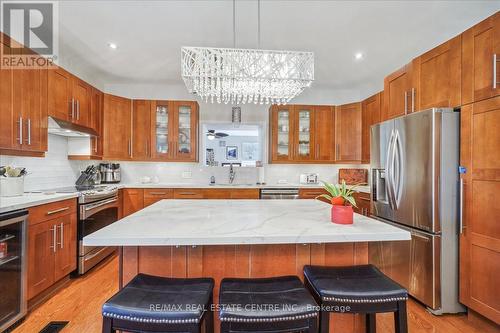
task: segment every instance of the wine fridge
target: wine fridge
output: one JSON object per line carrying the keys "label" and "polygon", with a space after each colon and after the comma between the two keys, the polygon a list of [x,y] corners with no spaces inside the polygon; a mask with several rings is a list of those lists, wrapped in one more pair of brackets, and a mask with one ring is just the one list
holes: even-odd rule
{"label": "wine fridge", "polygon": [[26,258],[26,241],[27,219],[28,213],[25,209],[11,212],[0,213],[0,311],[0,332],[4,331],[18,320],[25,316],[27,307],[26,292],[27,275]]}

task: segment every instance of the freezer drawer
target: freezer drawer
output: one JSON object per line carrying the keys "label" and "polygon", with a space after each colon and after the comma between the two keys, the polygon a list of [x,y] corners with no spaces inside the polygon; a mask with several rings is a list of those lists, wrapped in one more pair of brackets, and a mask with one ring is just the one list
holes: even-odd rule
{"label": "freezer drawer", "polygon": [[369,244],[369,262],[380,268],[384,273],[407,289],[411,295],[432,309],[436,310],[441,307],[440,263],[440,249],[441,239],[440,235],[434,235],[406,228],[405,229],[411,232],[411,241],[374,242]]}

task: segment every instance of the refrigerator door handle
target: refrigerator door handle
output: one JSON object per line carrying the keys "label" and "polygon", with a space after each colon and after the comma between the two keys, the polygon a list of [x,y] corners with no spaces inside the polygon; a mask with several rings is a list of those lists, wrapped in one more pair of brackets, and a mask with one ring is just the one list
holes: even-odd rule
{"label": "refrigerator door handle", "polygon": [[393,188],[394,190],[393,181],[393,152],[394,130],[391,130],[391,134],[389,139],[386,158],[386,186],[388,198],[389,205],[391,209],[394,209],[393,200]]}
{"label": "refrigerator door handle", "polygon": [[403,186],[404,164],[404,160],[402,154],[403,154],[403,150],[400,135],[397,129],[395,133],[393,153],[397,173],[394,176],[393,186],[394,202],[395,208],[398,209],[401,201],[402,192]]}

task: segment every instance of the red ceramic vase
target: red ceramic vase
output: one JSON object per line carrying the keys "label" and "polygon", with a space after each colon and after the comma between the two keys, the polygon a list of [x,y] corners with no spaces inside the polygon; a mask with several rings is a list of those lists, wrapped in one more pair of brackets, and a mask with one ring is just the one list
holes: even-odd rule
{"label": "red ceramic vase", "polygon": [[352,206],[345,206],[333,205],[331,209],[331,220],[333,223],[340,224],[353,224],[353,210]]}

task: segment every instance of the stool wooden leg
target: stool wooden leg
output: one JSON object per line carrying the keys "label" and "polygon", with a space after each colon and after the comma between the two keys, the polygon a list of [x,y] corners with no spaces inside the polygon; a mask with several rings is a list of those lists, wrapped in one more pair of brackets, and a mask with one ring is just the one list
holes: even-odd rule
{"label": "stool wooden leg", "polygon": [[107,317],[103,317],[102,333],[114,333],[115,331],[112,327],[112,318]]}
{"label": "stool wooden leg", "polygon": [[309,328],[307,332],[310,333],[318,333],[318,318],[316,317],[314,317],[309,319]]}
{"label": "stool wooden leg", "polygon": [[397,305],[398,310],[394,313],[395,319],[395,329],[396,333],[408,333],[407,316],[406,305],[406,301],[399,301],[398,300]]}
{"label": "stool wooden leg", "polygon": [[205,315],[205,333],[213,333],[214,331],[214,314],[212,310],[210,308]]}
{"label": "stool wooden leg", "polygon": [[329,331],[329,323],[330,313],[325,311],[320,311],[320,333],[328,333]]}
{"label": "stool wooden leg", "polygon": [[366,332],[369,333],[376,333],[376,313],[367,313],[366,316]]}

